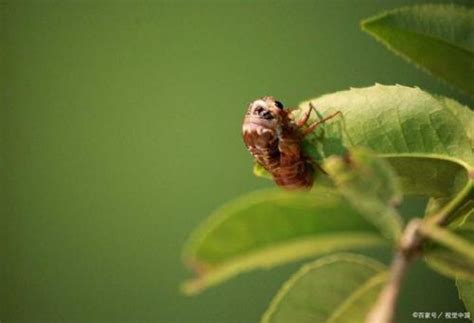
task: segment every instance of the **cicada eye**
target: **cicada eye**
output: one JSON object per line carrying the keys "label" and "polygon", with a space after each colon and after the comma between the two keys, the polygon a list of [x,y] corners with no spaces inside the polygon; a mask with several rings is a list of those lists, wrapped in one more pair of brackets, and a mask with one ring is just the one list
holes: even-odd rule
{"label": "cicada eye", "polygon": [[284,107],[284,105],[279,101],[275,101],[275,106],[280,109],[283,109]]}
{"label": "cicada eye", "polygon": [[261,106],[257,106],[254,110],[255,115],[256,114],[260,114],[266,110]]}

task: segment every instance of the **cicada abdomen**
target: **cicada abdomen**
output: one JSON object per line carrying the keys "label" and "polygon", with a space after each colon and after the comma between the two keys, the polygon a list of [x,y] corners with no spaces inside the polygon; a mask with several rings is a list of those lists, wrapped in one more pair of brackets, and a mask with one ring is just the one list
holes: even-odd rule
{"label": "cicada abdomen", "polygon": [[304,155],[301,148],[301,143],[305,136],[313,130],[319,124],[333,117],[340,112],[334,114],[310,125],[303,130],[303,127],[307,121],[311,112],[312,106],[300,121],[296,122],[290,117],[290,112],[284,109],[283,104],[272,97],[264,97],[251,103],[249,106],[245,116],[242,128],[242,134],[245,145],[256,161],[266,169],[272,176],[277,185],[285,189],[294,190],[311,188],[314,180],[314,168],[309,158]]}

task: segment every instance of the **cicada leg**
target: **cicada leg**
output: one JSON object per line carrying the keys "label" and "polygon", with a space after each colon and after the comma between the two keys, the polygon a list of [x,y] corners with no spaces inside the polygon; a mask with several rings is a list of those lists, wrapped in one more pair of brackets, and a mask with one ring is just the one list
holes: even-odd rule
{"label": "cicada leg", "polygon": [[[341,115],[342,117],[342,112],[340,111],[338,111],[320,120],[313,123],[306,128],[303,132],[303,136],[305,136],[309,134],[319,125],[333,118],[338,115]],[[315,108],[311,105],[311,106],[313,109]]]}
{"label": "cicada leg", "polygon": [[319,164],[315,162],[315,163],[310,164],[314,166],[319,170],[319,171],[326,175],[328,175],[328,174]]}
{"label": "cicada leg", "polygon": [[302,119],[296,122],[296,125],[299,127],[301,127],[305,125],[309,118],[312,111],[313,109],[315,112],[315,108],[311,102],[309,104],[310,108],[308,110],[304,115]]}

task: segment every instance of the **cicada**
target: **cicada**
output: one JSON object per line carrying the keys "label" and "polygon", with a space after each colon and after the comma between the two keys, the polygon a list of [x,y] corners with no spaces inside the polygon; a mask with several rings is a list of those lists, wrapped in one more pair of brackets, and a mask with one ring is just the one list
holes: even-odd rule
{"label": "cicada", "polygon": [[289,110],[285,109],[283,104],[269,95],[251,102],[244,117],[242,128],[242,134],[245,145],[256,161],[271,174],[277,185],[287,190],[303,190],[311,188],[314,180],[315,166],[320,168],[317,164],[313,164],[308,156],[303,153],[301,145],[304,138],[309,134],[319,125],[341,113],[337,112],[306,126],[311,113],[316,108],[311,104],[300,120],[294,120]]}

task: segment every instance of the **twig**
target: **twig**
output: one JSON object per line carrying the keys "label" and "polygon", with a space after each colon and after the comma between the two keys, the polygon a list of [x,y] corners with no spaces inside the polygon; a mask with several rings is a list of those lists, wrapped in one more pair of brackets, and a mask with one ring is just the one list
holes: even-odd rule
{"label": "twig", "polygon": [[[411,220],[405,228],[393,261],[390,268],[390,276],[389,280],[379,296],[374,306],[366,318],[366,323],[393,323],[395,314],[397,300],[400,292],[402,282],[409,265],[421,255],[421,247],[425,239],[437,234],[438,239],[440,233],[437,227],[444,227],[455,213],[457,209],[472,200],[474,193],[474,186],[469,182],[456,197],[447,204],[437,213],[432,216],[422,220],[418,218]],[[452,245],[454,238],[458,246],[462,246],[460,251],[472,256],[472,251],[468,250],[466,246],[450,235],[444,234],[441,240],[446,244]],[[469,173],[470,178],[474,178],[474,173]]]}
{"label": "twig", "polygon": [[412,262],[420,256],[422,239],[419,234],[419,229],[422,223],[421,219],[413,219],[408,224],[401,239],[400,244],[390,268],[390,273],[389,280],[380,294],[377,301],[368,316],[367,315],[366,323],[393,323],[394,321],[396,306],[401,287],[401,284],[405,276],[407,269]]}

